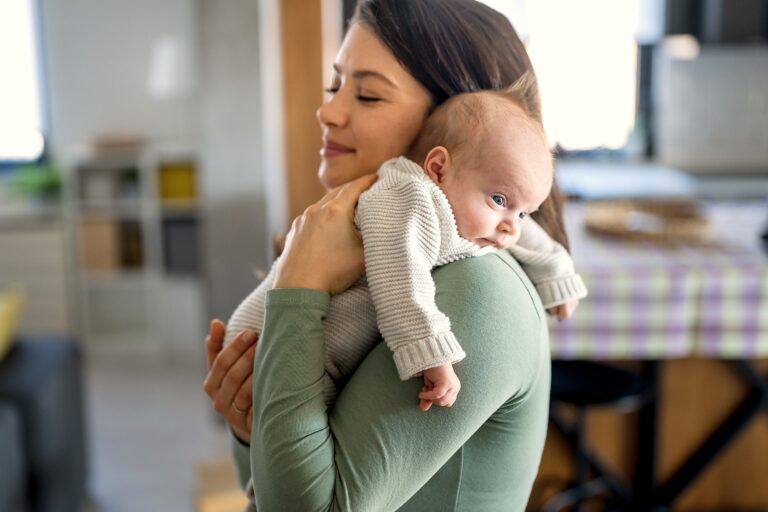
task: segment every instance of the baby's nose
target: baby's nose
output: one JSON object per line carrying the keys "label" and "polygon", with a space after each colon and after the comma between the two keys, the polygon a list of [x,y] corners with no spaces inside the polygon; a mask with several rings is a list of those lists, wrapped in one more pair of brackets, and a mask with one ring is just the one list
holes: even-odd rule
{"label": "baby's nose", "polygon": [[520,234],[520,230],[519,223],[515,220],[505,220],[499,224],[498,231],[503,234],[502,241],[503,246],[508,247],[515,244],[519,238]]}
{"label": "baby's nose", "polygon": [[519,225],[517,221],[513,219],[505,219],[500,223],[498,227],[498,231],[508,236],[516,236],[519,232]]}

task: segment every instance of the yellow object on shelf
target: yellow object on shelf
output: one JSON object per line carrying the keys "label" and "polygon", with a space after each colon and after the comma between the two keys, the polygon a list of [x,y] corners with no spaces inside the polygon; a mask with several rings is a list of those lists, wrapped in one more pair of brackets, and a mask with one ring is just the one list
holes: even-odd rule
{"label": "yellow object on shelf", "polygon": [[161,164],[158,168],[160,196],[162,200],[177,200],[181,199],[192,200],[197,197],[195,164],[191,162],[167,162]]}
{"label": "yellow object on shelf", "polygon": [[10,349],[14,341],[16,326],[21,315],[22,307],[22,293],[20,289],[11,289],[10,291],[0,292],[0,360],[3,359]]}

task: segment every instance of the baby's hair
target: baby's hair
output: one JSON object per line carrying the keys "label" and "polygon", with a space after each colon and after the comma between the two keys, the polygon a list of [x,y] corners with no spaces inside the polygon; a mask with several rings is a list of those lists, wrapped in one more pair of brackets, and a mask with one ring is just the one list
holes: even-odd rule
{"label": "baby's hair", "polygon": [[[527,71],[516,82],[506,89],[481,91],[459,94],[451,97],[433,111],[425,122],[420,133],[407,156],[421,165],[429,152],[435,146],[443,146],[452,154],[458,154],[466,146],[477,147],[479,141],[485,137],[490,128],[487,122],[494,109],[503,108],[510,114],[514,109],[515,113],[521,114],[542,137],[546,142],[546,136],[541,122],[537,114],[539,105],[531,99],[530,90],[536,87],[535,77]],[[488,101],[490,97],[504,101]]]}

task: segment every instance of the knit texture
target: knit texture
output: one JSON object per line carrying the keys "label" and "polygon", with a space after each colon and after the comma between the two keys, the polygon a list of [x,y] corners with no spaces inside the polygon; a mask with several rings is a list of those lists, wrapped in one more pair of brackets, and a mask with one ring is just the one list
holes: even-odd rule
{"label": "knit texture", "polygon": [[[427,368],[459,362],[465,355],[451,330],[450,321],[435,305],[435,288],[431,273],[434,268],[463,258],[482,255],[494,251],[493,247],[481,248],[459,235],[452,210],[446,196],[425,174],[422,168],[408,159],[401,157],[387,162],[379,169],[379,180],[359,197],[355,218],[363,239],[367,275],[346,291],[333,297],[324,324],[326,383],[326,403],[333,403],[337,392],[382,336],[393,354],[399,377],[404,380],[418,375]],[[524,221],[519,245],[527,244],[519,259],[542,296],[545,307],[569,301],[587,294],[583,284],[573,270],[572,260],[563,247],[553,240],[531,219]],[[243,329],[262,330],[267,291],[273,287],[277,261],[261,285],[238,306],[228,323],[226,342],[230,342]]]}
{"label": "knit texture", "polygon": [[522,267],[536,287],[545,308],[548,308],[586,297],[587,289],[581,278],[575,271],[574,263],[570,255],[563,246],[552,239],[537,223],[525,221],[518,243],[509,249],[512,255],[520,262]]}

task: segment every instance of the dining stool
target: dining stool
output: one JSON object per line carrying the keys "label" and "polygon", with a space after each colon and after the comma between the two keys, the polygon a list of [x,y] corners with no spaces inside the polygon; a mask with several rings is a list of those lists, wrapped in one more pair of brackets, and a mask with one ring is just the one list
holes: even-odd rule
{"label": "dining stool", "polygon": [[[570,508],[580,512],[587,500],[599,495],[606,495],[608,510],[631,510],[637,508],[636,490],[626,482],[624,478],[606,466],[592,449],[586,439],[586,416],[591,407],[611,407],[623,410],[634,410],[655,399],[655,379],[646,379],[641,373],[590,361],[557,361],[552,361],[552,375],[550,420],[554,427],[561,432],[573,453],[575,459],[576,473],[574,480],[567,489],[548,499],[540,509],[544,512],[552,512]],[[558,409],[563,403],[575,408],[575,419],[569,421]]]}

